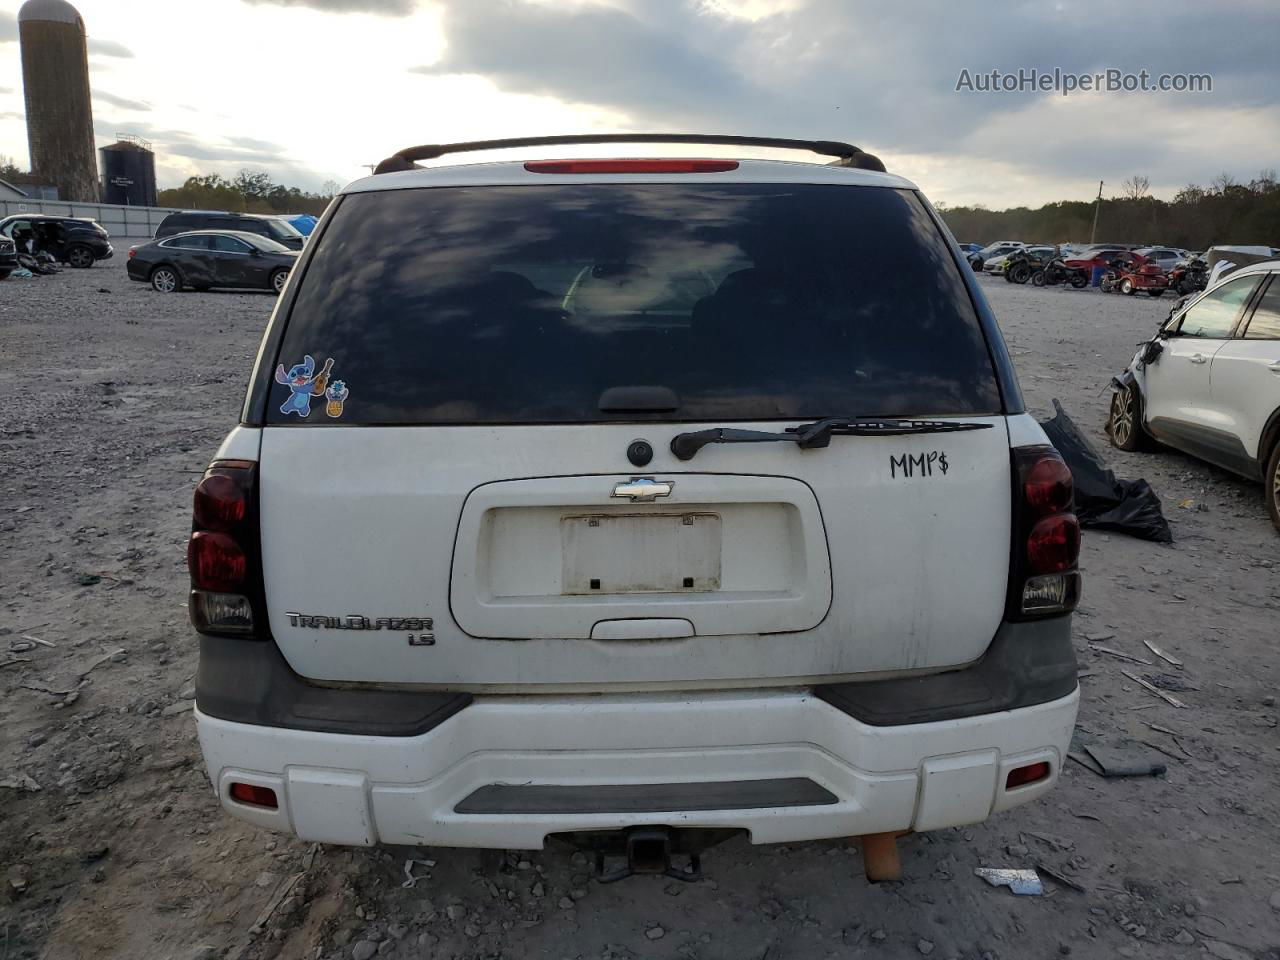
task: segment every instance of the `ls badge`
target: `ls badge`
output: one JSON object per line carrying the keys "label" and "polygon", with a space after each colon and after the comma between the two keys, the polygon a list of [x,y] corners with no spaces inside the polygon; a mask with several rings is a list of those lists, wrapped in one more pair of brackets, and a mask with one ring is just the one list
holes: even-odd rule
{"label": "ls badge", "polygon": [[408,631],[408,645],[413,646],[434,646],[436,642],[433,631],[433,617],[381,617],[373,618],[362,615],[349,615],[342,617],[286,612],[291,626],[309,629],[322,629],[364,631]]}

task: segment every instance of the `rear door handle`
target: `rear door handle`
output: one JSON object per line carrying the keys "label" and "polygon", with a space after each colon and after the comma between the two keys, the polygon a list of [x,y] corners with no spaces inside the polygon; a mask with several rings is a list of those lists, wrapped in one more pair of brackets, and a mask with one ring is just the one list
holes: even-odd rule
{"label": "rear door handle", "polygon": [[601,620],[594,624],[591,633],[591,640],[634,640],[690,638],[696,635],[692,622],[686,619],[667,619],[644,618],[634,619]]}
{"label": "rear door handle", "polygon": [[1203,354],[1197,353],[1190,356],[1189,359],[1191,363],[1199,364],[1203,364],[1207,362],[1207,359]]}

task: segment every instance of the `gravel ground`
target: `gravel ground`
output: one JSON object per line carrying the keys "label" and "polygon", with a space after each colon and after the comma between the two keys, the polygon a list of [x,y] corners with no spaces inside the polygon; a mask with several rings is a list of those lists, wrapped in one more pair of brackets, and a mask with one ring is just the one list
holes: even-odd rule
{"label": "gravel ground", "polygon": [[[904,839],[905,881],[873,887],[864,881],[856,845],[844,841],[757,848],[736,841],[709,852],[699,884],[640,877],[611,887],[594,884],[586,861],[560,848],[527,854],[397,848],[358,850],[312,846],[239,823],[221,814],[202,768],[189,712],[196,647],[186,622],[184,549],[192,486],[236,415],[272,296],[248,294],[159,295],[127,280],[119,263],[0,288],[0,792],[0,958],[101,958],[735,958],[915,957],[959,958],[1136,957],[1280,958],[1280,821],[1276,627],[1280,598],[1280,541],[1267,519],[1260,489],[1177,453],[1107,454],[1120,476],[1146,476],[1161,496],[1177,540],[1168,546],[1088,532],[1084,544],[1085,598],[1075,625],[1085,694],[1078,729],[1083,740],[1149,745],[1169,767],[1162,778],[1105,780],[1072,763],[1049,798],[974,827]],[[1055,396],[1101,445],[1106,386],[1172,302],[1017,286],[984,277],[1035,412],[1046,415]],[[976,865],[1045,867],[1071,882],[1046,881],[1045,897],[1015,897],[972,876]],[[1123,668],[1154,679],[1187,705],[1177,709],[1125,678]],[[433,860],[412,888],[403,888],[405,859]],[[1153,657],[1145,639],[1184,662],[1181,670]],[[1098,644],[1153,663],[1129,663],[1094,649]]]}

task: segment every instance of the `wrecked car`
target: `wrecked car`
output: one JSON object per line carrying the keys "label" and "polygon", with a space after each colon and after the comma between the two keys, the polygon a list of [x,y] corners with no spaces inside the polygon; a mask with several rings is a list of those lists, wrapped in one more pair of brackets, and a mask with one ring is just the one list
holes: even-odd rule
{"label": "wrecked car", "polygon": [[10,274],[20,266],[15,245],[12,240],[6,237],[0,236],[0,280],[6,279]]}
{"label": "wrecked car", "polygon": [[1242,267],[1201,294],[1178,302],[1154,338],[1142,344],[1127,369],[1112,381],[1113,394],[1106,430],[1113,445],[1127,451],[1150,449],[1156,440],[1264,485],[1271,520],[1280,530],[1280,260]]}
{"label": "wrecked car", "polygon": [[56,261],[77,268],[90,268],[98,261],[110,259],[114,252],[108,233],[101,225],[91,219],[45,215],[22,214],[0,219],[0,234],[13,240],[18,252],[33,255],[47,253]]}

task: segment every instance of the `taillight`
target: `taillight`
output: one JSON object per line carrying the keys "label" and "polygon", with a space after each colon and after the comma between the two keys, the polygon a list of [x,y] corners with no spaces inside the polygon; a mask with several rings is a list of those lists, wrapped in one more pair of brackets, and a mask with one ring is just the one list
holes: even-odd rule
{"label": "taillight", "polygon": [[1031,530],[1026,545],[1029,572],[1036,574],[1061,573],[1074,568],[1078,560],[1080,541],[1080,524],[1073,513],[1054,515],[1040,519]]}
{"label": "taillight", "polygon": [[524,163],[527,172],[545,174],[677,174],[726,172],[736,170],[739,165],[737,161],[731,160],[667,158],[663,159],[626,158],[622,159],[598,159],[531,161]]}
{"label": "taillight", "polygon": [[193,524],[187,554],[192,589],[189,598],[189,610],[192,621],[198,631],[211,635],[255,636],[259,625],[265,626],[259,535],[255,507],[257,465],[251,461],[227,460],[213,463],[198,484],[193,498]]}
{"label": "taillight", "polygon": [[205,531],[194,531],[188,545],[188,565],[193,586],[198,589],[222,592],[233,592],[245,588],[248,560],[239,545],[231,536],[224,533]]}
{"label": "taillight", "polygon": [[1007,617],[1016,620],[1062,614],[1074,609],[1080,594],[1080,576],[1077,570],[1080,545],[1080,525],[1073,511],[1074,495],[1071,474],[1057,451],[1049,446],[1014,448],[1014,518]]}
{"label": "taillight", "polygon": [[1073,480],[1069,470],[1059,456],[1037,458],[1027,472],[1023,482],[1024,495],[1028,504],[1036,511],[1042,513],[1055,513],[1071,511],[1073,504]]}
{"label": "taillight", "polygon": [[193,517],[196,528],[219,530],[233,529],[245,519],[247,508],[245,492],[235,478],[224,474],[207,474],[196,487],[194,498]]}

